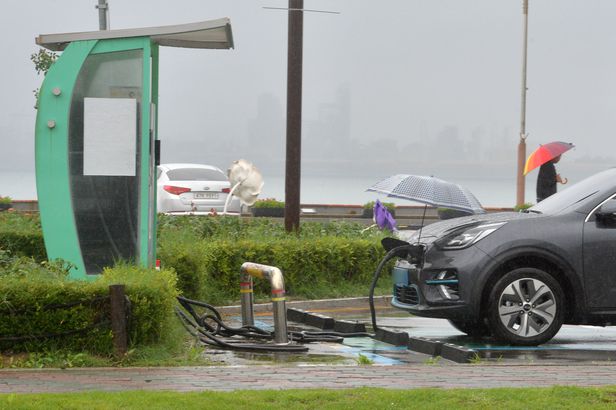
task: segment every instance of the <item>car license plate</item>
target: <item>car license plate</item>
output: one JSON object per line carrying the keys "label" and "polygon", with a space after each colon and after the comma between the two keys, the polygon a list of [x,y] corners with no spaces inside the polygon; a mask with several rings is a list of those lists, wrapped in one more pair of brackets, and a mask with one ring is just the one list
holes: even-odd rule
{"label": "car license plate", "polygon": [[194,193],[194,199],[218,199],[219,195],[218,193],[202,192],[204,193]]}

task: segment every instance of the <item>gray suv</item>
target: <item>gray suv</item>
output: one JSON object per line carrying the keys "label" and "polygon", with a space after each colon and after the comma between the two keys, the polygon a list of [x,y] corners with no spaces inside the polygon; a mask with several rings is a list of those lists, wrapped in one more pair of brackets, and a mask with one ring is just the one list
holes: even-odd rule
{"label": "gray suv", "polygon": [[537,345],[550,340],[563,324],[616,325],[616,168],[611,168],[586,179],[520,213],[510,212],[476,215],[432,223],[422,230],[400,238],[410,243],[417,250],[399,259],[393,270],[394,291],[392,305],[416,315],[448,319],[458,330],[473,336],[491,335],[508,343],[522,345]]}

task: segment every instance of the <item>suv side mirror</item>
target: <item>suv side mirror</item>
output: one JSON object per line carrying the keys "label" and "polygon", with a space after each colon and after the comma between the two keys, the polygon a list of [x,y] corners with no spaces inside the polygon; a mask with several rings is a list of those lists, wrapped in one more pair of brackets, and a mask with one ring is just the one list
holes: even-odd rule
{"label": "suv side mirror", "polygon": [[616,226],[616,200],[609,200],[598,209],[595,213],[596,220],[598,224],[612,226]]}

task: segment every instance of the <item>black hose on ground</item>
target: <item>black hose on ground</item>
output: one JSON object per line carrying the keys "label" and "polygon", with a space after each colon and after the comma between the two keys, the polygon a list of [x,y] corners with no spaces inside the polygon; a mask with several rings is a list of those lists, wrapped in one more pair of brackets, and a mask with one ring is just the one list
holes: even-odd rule
{"label": "black hose on ground", "polygon": [[[175,312],[185,329],[193,336],[197,338],[203,343],[216,347],[234,350],[265,352],[302,352],[308,350],[305,346],[289,344],[279,345],[262,343],[254,344],[242,343],[237,337],[260,340],[274,340],[274,333],[253,326],[231,327],[224,323],[219,312],[211,305],[204,302],[193,300],[178,295],[177,299],[183,308],[175,307]],[[341,343],[345,337],[372,337],[373,335],[364,332],[344,333],[329,331],[318,332],[302,331],[288,331],[289,341],[301,343],[324,342]],[[206,313],[200,314],[195,310],[195,305],[205,309]]]}
{"label": "black hose on ground", "polygon": [[[296,345],[248,344],[238,343],[237,339],[225,340],[221,337],[231,338],[235,336],[264,340],[273,340],[273,332],[269,332],[254,326],[243,326],[238,328],[230,327],[223,322],[220,313],[211,305],[204,302],[193,300],[178,296],[177,299],[181,305],[190,315],[192,319],[183,311],[176,306],[175,310],[183,325],[189,333],[208,345],[235,350],[264,351],[282,351],[291,352],[304,351],[308,348]],[[291,341],[303,343],[318,342],[342,342],[345,337],[374,337],[374,335],[366,332],[345,333],[335,332],[326,332],[290,331],[288,334]],[[395,257],[401,257],[411,251],[412,245],[406,244],[397,246],[388,251],[376,268],[370,288],[369,301],[373,330],[375,334],[378,329],[374,304],[374,291],[381,273],[386,264]],[[212,313],[199,315],[192,306],[198,306]],[[213,321],[216,325],[212,326]]]}
{"label": "black hose on ground", "polygon": [[395,257],[399,257],[407,251],[411,250],[412,245],[406,244],[404,245],[398,246],[390,250],[383,258],[377,267],[374,274],[370,289],[369,297],[369,301],[373,330],[376,334],[378,327],[376,321],[376,316],[374,304],[374,291],[378,281],[381,272],[385,266],[389,261]]}
{"label": "black hose on ground", "polygon": [[225,340],[221,338],[201,327],[194,321],[183,311],[176,307],[175,310],[176,314],[180,319],[184,327],[189,333],[197,338],[203,343],[216,347],[243,351],[266,352],[303,352],[309,349],[300,345],[286,345],[252,344],[238,343],[238,340]]}

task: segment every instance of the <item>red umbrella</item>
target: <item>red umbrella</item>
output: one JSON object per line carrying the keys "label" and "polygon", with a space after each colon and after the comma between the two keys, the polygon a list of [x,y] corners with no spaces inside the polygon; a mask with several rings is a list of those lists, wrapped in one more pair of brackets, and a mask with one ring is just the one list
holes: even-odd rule
{"label": "red umbrella", "polygon": [[526,162],[524,170],[524,175],[525,175],[534,169],[544,164],[573,148],[575,144],[557,141],[555,141],[547,144],[541,145],[529,156]]}

